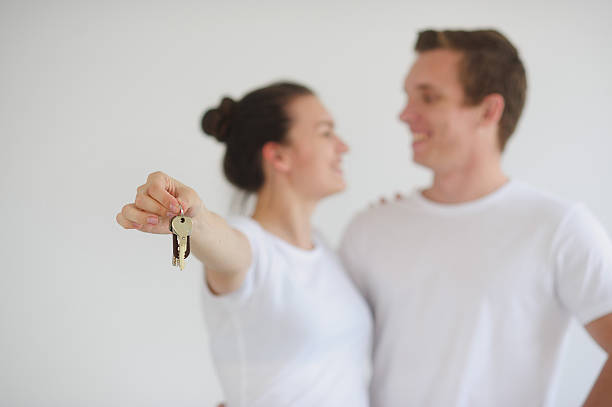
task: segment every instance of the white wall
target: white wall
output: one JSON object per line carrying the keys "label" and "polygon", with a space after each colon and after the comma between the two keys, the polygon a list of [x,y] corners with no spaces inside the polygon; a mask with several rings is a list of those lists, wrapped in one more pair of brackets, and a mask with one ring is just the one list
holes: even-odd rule
{"label": "white wall", "polygon": [[[496,27],[506,33],[520,49],[529,73],[529,96],[525,114],[505,156],[507,173],[569,199],[584,201],[612,233],[612,193],[610,189],[612,133],[609,123],[612,107],[611,3],[605,0],[577,1],[486,1],[370,2],[342,1],[290,5],[284,2],[57,2],[1,1],[0,6],[0,63],[1,207],[5,227],[0,246],[4,266],[0,278],[0,406],[211,406],[223,397],[211,365],[200,304],[201,268],[197,261],[189,260],[186,272],[173,272],[170,263],[170,238],[125,231],[115,224],[114,217],[152,170],[162,170],[195,187],[211,209],[227,214],[232,194],[219,171],[222,146],[202,136],[197,127],[201,113],[226,93],[236,97],[256,86],[281,78],[302,81],[316,89],[335,117],[340,131],[353,149],[344,164],[351,188],[321,205],[314,220],[334,244],[352,213],[380,196],[408,190],[429,180],[429,173],[410,164],[408,131],[396,118],[404,100],[401,83],[411,61],[416,31],[430,27]],[[557,392],[558,406],[578,406],[603,362],[603,352],[576,326],[572,331]]]}

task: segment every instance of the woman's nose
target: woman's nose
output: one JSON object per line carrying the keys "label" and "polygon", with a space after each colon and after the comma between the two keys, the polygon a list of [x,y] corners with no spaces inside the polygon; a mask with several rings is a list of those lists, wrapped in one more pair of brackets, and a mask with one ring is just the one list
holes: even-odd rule
{"label": "woman's nose", "polygon": [[339,137],[337,137],[338,143],[338,149],[341,153],[345,153],[349,151],[349,146]]}

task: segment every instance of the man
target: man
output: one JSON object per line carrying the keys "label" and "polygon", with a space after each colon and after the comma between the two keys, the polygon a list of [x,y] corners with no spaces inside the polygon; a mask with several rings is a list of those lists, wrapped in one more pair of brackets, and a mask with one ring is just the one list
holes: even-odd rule
{"label": "man", "polygon": [[[370,304],[375,318],[374,368],[371,395],[373,407],[418,406],[542,406],[551,403],[551,386],[570,319],[575,317],[609,355],[612,351],[612,245],[604,230],[583,206],[566,203],[507,177],[501,169],[501,154],[517,123],[525,101],[526,80],[524,67],[514,46],[498,32],[488,31],[429,31],[421,32],[415,46],[418,56],[404,83],[408,101],[400,116],[413,133],[413,161],[434,171],[432,185],[403,199],[359,213],[350,224],[341,243],[341,255],[350,273]],[[608,357],[585,405],[612,405],[612,363]]]}

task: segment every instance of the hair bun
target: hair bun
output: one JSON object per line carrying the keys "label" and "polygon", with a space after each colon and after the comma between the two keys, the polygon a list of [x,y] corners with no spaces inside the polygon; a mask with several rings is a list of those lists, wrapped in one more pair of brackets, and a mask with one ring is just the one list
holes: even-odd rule
{"label": "hair bun", "polygon": [[227,142],[229,134],[229,129],[232,117],[235,110],[236,102],[228,97],[224,97],[217,108],[209,109],[204,115],[201,122],[202,129],[205,133],[214,137],[219,141],[224,143]]}

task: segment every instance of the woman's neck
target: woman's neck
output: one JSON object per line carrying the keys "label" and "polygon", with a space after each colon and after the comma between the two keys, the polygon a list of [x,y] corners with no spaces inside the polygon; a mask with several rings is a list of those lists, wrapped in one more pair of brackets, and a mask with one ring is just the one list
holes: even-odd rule
{"label": "woman's neck", "polygon": [[252,218],[258,222],[264,229],[293,245],[300,248],[308,250],[313,248],[310,220],[316,206],[317,201],[305,199],[286,186],[265,185],[258,193],[256,205]]}

